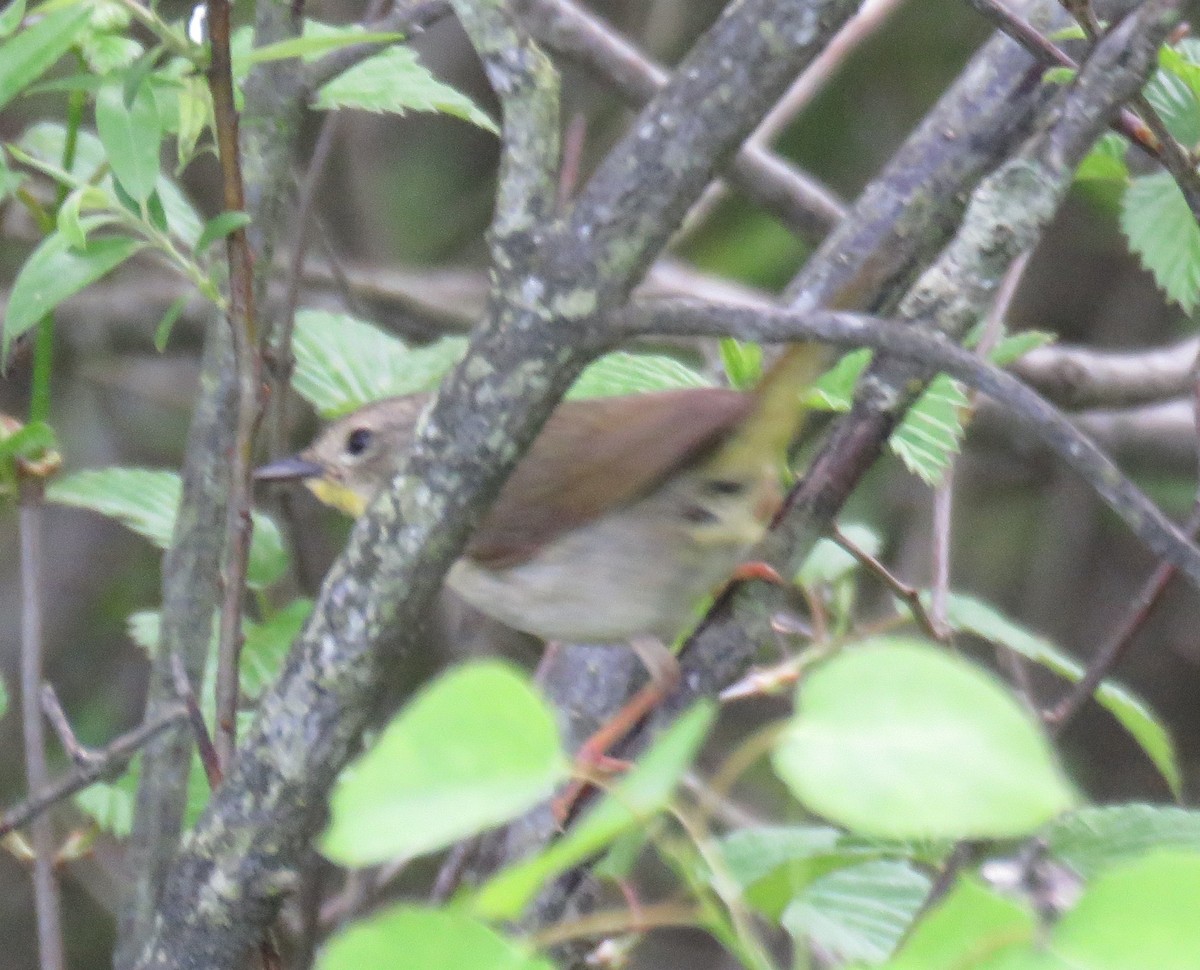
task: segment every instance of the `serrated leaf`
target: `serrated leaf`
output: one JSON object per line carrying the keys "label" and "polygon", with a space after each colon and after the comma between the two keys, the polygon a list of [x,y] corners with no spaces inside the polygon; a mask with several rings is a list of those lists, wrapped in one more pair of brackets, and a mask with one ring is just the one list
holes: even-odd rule
{"label": "serrated leaf", "polygon": [[314,107],[324,110],[343,108],[402,114],[409,110],[445,113],[472,123],[497,135],[498,128],[493,120],[464,95],[435,78],[418,60],[414,50],[398,44],[355,65],[321,87],[317,94]]}
{"label": "serrated leaf", "polygon": [[399,339],[366,322],[347,315],[318,310],[304,310],[297,313],[293,346],[296,362],[292,380],[293,386],[324,418],[337,417],[382,397],[432,390],[463,353],[467,342],[461,338],[444,338],[424,348],[410,349]]}
{"label": "serrated leaf", "polygon": [[77,3],[49,14],[0,44],[0,110],[51,67],[69,50],[86,26],[90,15],[89,5]]}
{"label": "serrated leaf", "polygon": [[932,880],[905,862],[878,860],[836,870],[813,881],[785,909],[780,922],[794,939],[809,941],[824,952],[846,962],[860,961],[873,966],[891,955],[928,894]]}
{"label": "serrated leaf", "polygon": [[3,337],[0,347],[0,367],[6,360],[13,341],[36,324],[61,303],[118,266],[145,246],[140,241],[124,237],[93,238],[82,248],[73,247],[70,239],[58,231],[49,235],[33,252],[22,267],[13,283],[4,322]]}
{"label": "serrated leaf", "polygon": [[[164,550],[170,545],[181,492],[180,476],[171,471],[111,467],[77,472],[54,481],[47,490],[47,500],[56,503],[90,510],[115,519]],[[287,559],[279,529],[269,517],[257,512],[252,514],[254,527],[246,583],[252,588],[262,588],[276,581],[287,567]]]}
{"label": "serrated leaf", "polygon": [[340,930],[323,946],[316,970],[366,970],[385,967],[396,970],[554,970],[549,962],[528,952],[520,945],[503,937],[486,925],[458,912],[398,905]]}
{"label": "serrated leaf", "polygon": [[121,85],[105,86],[98,94],[96,102],[96,120],[97,130],[118,184],[140,205],[145,203],[157,187],[160,170],[159,151],[163,135],[158,108],[149,86],[144,84],[138,88],[131,103],[127,103]]}
{"label": "serrated leaf", "polygon": [[710,702],[701,702],[680,716],[654,743],[650,749],[612,791],[558,841],[542,852],[508,867],[483,884],[470,902],[471,911],[488,919],[513,919],[522,911],[539,887],[547,880],[597,853],[634,826],[642,825],[665,806],[680,779],[693,762],[714,720],[715,709]]}
{"label": "serrated leaf", "polygon": [[1169,132],[1184,145],[1195,145],[1200,139],[1200,102],[1184,80],[1169,72],[1157,70],[1144,88],[1144,95],[1163,120]]}
{"label": "serrated leaf", "polygon": [[1134,179],[1125,193],[1121,211],[1121,227],[1127,237],[1131,250],[1137,254],[1165,294],[1189,313],[1196,307],[1200,291],[1200,229],[1181,191],[1169,173],[1160,172]]}
{"label": "serrated leaf", "polygon": [[965,429],[962,420],[962,410],[969,402],[960,384],[942,373],[935,378],[908,411],[903,420],[890,437],[889,446],[910,471],[932,487],[939,484],[946,468],[960,449]]}
{"label": "serrated leaf", "polygon": [[713,386],[703,375],[672,357],[656,354],[641,354],[618,351],[603,356],[588,366],[580,375],[565,396],[569,399],[580,399],[616,396],[681,388]]}
{"label": "serrated leaf", "polygon": [[1002,683],[981,668],[913,639],[876,638],[819,664],[798,690],[796,711],[773,754],[775,770],[798,799],[814,812],[862,834],[891,838],[999,838],[1025,835],[1072,806],[1076,799],[1039,727]]}
{"label": "serrated leaf", "polygon": [[1166,849],[1177,851],[1200,852],[1200,811],[1168,806],[1135,803],[1121,805],[1081,808],[1054,821],[1043,833],[1049,852],[1088,881],[1108,869],[1133,861],[1151,851]]}
{"label": "serrated leaf", "polygon": [[226,211],[215,216],[206,223],[194,247],[194,255],[201,256],[213,243],[250,224],[253,219],[249,213],[242,211]]}
{"label": "serrated leaf", "polygon": [[[953,593],[948,597],[946,621],[957,631],[969,633],[1003,646],[1073,682],[1077,682],[1083,676],[1084,668],[1050,641],[1023,628],[992,606],[968,595]],[[1174,746],[1166,727],[1146,703],[1126,688],[1110,680],[1105,680],[1096,690],[1095,697],[1126,729],[1151,760],[1174,794],[1180,795],[1182,780]]]}
{"label": "serrated leaf", "polygon": [[429,853],[506,821],[546,799],[567,774],[554,715],[526,678],[496,660],[467,664],[442,676],[415,698],[382,733],[377,742],[341,776],[330,798],[330,824],[321,841],[321,852],[345,865],[367,865],[396,857]]}
{"label": "serrated leaf", "polygon": [[65,476],[52,483],[47,490],[47,499],[52,502],[93,511],[117,520],[161,549],[169,548],[181,491],[178,475],[174,472],[132,468],[108,468],[82,471]]}

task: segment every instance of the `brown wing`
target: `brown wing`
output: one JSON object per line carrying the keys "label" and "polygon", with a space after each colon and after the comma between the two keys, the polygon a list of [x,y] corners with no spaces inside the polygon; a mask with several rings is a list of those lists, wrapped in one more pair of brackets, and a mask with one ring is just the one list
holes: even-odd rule
{"label": "brown wing", "polygon": [[555,411],[506,484],[497,501],[466,548],[466,556],[495,567],[516,564],[532,556],[543,544],[613,508],[627,503],[649,492],[670,473],[711,449],[754,408],[755,396],[727,389],[699,388],[640,395],[565,402]]}

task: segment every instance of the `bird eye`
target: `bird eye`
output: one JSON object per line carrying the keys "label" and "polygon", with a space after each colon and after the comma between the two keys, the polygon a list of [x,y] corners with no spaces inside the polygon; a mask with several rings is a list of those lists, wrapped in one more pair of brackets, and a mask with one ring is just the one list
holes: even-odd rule
{"label": "bird eye", "polygon": [[349,434],[346,441],[346,451],[349,455],[357,457],[363,453],[369,446],[372,439],[372,432],[366,428],[360,427],[352,430]]}

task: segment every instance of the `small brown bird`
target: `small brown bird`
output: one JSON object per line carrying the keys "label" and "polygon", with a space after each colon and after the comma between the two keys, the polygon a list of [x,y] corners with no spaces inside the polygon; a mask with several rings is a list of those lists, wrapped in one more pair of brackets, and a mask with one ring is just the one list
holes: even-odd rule
{"label": "small brown bird", "polygon": [[[668,646],[697,619],[697,603],[728,580],[763,534],[781,502],[784,455],[804,420],[802,397],[818,374],[823,355],[815,345],[796,344],[784,352],[753,391],[701,387],[560,404],[519,463],[447,577],[448,586],[476,608],[504,624],[548,641],[629,643],[652,674],[654,695],[660,698],[679,673]],[[415,395],[378,400],[334,422],[299,454],[259,468],[259,480],[302,479],[320,500],[357,516],[392,478],[430,397]]]}

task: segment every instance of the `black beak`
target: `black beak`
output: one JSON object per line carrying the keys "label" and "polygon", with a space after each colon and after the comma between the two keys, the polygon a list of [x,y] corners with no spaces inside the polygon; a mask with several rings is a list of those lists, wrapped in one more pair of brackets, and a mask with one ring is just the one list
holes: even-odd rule
{"label": "black beak", "polygon": [[275,461],[254,470],[253,477],[255,481],[292,481],[321,476],[323,471],[322,466],[298,455],[293,455]]}

